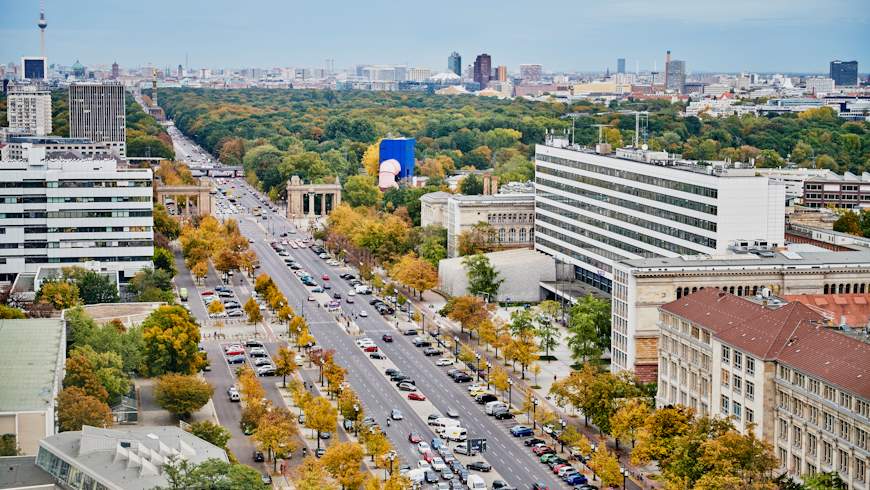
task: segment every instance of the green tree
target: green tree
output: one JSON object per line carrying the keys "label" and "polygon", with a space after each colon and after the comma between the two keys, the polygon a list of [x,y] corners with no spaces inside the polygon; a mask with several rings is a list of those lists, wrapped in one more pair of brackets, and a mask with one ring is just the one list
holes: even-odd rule
{"label": "green tree", "polygon": [[70,308],[80,303],[79,290],[75,284],[69,282],[57,280],[45,280],[41,285],[36,296],[37,301],[46,302],[56,309],[60,310]]}
{"label": "green tree", "polygon": [[153,217],[154,221],[154,230],[170,241],[177,239],[180,234],[181,228],[178,221],[176,219],[169,215],[164,205],[158,203],[154,205]]}
{"label": "green tree", "polygon": [[228,442],[232,436],[230,432],[225,428],[208,420],[203,420],[194,423],[189,426],[187,430],[196,436],[220,448],[226,449]]}
{"label": "green tree", "polygon": [[460,184],[460,190],[462,194],[467,195],[479,195],[483,193],[483,183],[480,177],[473,173],[468,175],[463,179]]}
{"label": "green tree", "polygon": [[375,178],[367,175],[355,175],[348,178],[345,182],[342,197],[348,204],[355,207],[360,206],[375,206],[381,198],[381,193],[376,184]]}
{"label": "green tree", "polygon": [[24,319],[26,314],[20,309],[16,308],[5,305],[0,305],[0,319]]}
{"label": "green tree", "polygon": [[153,258],[154,269],[166,271],[172,278],[178,273],[175,265],[174,257],[171,251],[162,247],[155,247]]}
{"label": "green tree", "polygon": [[79,290],[80,298],[84,304],[115,303],[119,301],[119,297],[117,287],[108,276],[90,270],[85,272],[77,279],[76,284]]}
{"label": "green tree", "polygon": [[863,231],[861,225],[861,220],[856,212],[848,211],[844,211],[837,220],[833,223],[833,230],[838,232],[852,234],[852,235],[863,236]]}
{"label": "green tree", "polygon": [[71,352],[70,357],[82,356],[87,359],[87,363],[96,379],[107,392],[107,402],[111,405],[118,403],[121,397],[129,392],[132,383],[129,377],[124,371],[124,364],[120,355],[115,352],[97,352],[91,347],[86,345],[77,347]]}
{"label": "green tree", "polygon": [[267,486],[262,481],[260,473],[253,468],[240,464],[231,463],[214,458],[208,459],[198,464],[194,464],[182,458],[170,457],[168,461],[163,465],[162,470],[168,482],[165,487],[156,487],[156,490],[181,490],[198,489],[221,490],[266,490]]}
{"label": "green tree", "polygon": [[832,471],[803,476],[803,485],[806,490],[846,490],[848,486],[837,473]]}
{"label": "green tree", "polygon": [[180,418],[186,418],[206,404],[213,394],[214,389],[205,381],[195,376],[170,373],[158,378],[154,387],[155,399],[160,406]]}
{"label": "green tree", "polygon": [[16,456],[20,454],[20,450],[17,443],[16,435],[12,433],[8,433],[0,435],[0,457],[9,456]]}
{"label": "green tree", "polygon": [[504,280],[492,265],[488,257],[482,254],[465,256],[462,261],[467,273],[468,281],[468,292],[473,295],[484,296],[490,301],[496,301],[500,287]]}
{"label": "green tree", "polygon": [[129,291],[137,296],[137,301],[146,302],[166,302],[171,303],[174,299],[172,279],[171,273],[164,269],[154,269],[148,268],[139,272],[130,279],[129,286]]}
{"label": "green tree", "polygon": [[200,332],[199,327],[186,309],[180,306],[161,306],[149,315],[142,324],[144,348],[144,357],[143,362],[146,373],[152,376],[156,376],[167,373],[192,374],[197,372],[204,362],[199,352],[198,345],[200,338]]}

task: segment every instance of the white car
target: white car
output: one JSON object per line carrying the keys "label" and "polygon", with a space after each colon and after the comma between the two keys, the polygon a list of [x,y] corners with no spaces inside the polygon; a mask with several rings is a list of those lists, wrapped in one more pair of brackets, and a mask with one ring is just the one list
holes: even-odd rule
{"label": "white car", "polygon": [[[424,454],[426,452],[431,450],[430,446],[427,442],[423,441],[422,441],[417,444],[417,449],[420,454]],[[430,464],[426,463],[428,467],[428,465]]]}
{"label": "white car", "polygon": [[438,472],[440,472],[446,468],[446,465],[442,458],[438,457],[436,457],[432,459],[431,464],[432,469]]}
{"label": "white car", "polygon": [[486,385],[483,385],[475,383],[467,387],[467,391],[472,392],[470,391],[487,390]]}
{"label": "white car", "polygon": [[368,315],[366,311],[365,310],[361,310],[359,313],[359,316],[362,317],[367,317]]}
{"label": "white car", "polygon": [[297,366],[302,366],[304,363],[304,358],[301,354],[295,356],[295,362]]}
{"label": "white car", "polygon": [[425,470],[423,471],[431,470],[431,464],[424,460],[419,460],[418,463],[418,469]]}
{"label": "white car", "polygon": [[209,318],[215,319],[218,318],[227,318],[228,316],[227,312],[225,311],[220,311],[222,312],[213,313],[209,314]]}
{"label": "white car", "polygon": [[449,366],[454,364],[454,360],[450,358],[441,358],[436,361],[436,365],[439,366]]}
{"label": "white car", "polygon": [[356,294],[357,293],[353,290],[349,290],[346,294],[346,296],[355,296]]}

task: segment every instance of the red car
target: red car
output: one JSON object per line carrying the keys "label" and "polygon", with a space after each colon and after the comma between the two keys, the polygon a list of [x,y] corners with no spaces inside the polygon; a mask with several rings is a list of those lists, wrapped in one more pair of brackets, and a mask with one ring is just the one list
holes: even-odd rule
{"label": "red car", "polygon": [[388,343],[393,342],[393,338],[392,336],[388,334],[384,334],[382,337],[382,339],[383,341]]}
{"label": "red car", "polygon": [[364,352],[376,352],[380,349],[376,346],[368,346],[364,348]]}
{"label": "red car", "polygon": [[555,453],[555,451],[551,448],[547,446],[537,446],[532,449],[533,453],[539,456],[550,453]]}
{"label": "red car", "polygon": [[435,456],[433,452],[431,451],[425,451],[422,456],[425,461],[429,463],[431,463]]}
{"label": "red car", "polygon": [[331,280],[330,279],[328,274],[323,274],[321,278],[325,281]]}
{"label": "red car", "polygon": [[214,292],[210,290],[206,290],[201,293],[201,296],[210,296],[214,295]]}
{"label": "red car", "polygon": [[414,432],[410,432],[408,436],[408,441],[411,443],[416,444],[422,441],[423,440],[422,436],[418,433]]}
{"label": "red car", "polygon": [[413,393],[409,393],[407,397],[410,400],[423,401],[427,400],[425,396],[421,394],[416,392],[411,392]]}
{"label": "red car", "polygon": [[242,349],[231,349],[225,352],[226,356],[240,355],[244,355],[245,351]]}

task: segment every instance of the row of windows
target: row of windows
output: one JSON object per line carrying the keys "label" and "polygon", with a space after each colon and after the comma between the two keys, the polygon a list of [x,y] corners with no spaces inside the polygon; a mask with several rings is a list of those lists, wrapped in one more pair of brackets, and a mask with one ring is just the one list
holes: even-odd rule
{"label": "row of windows", "polygon": [[113,257],[59,257],[33,256],[31,257],[25,257],[25,264],[65,263],[75,263],[95,261],[106,262],[150,262],[154,258],[150,256],[135,256]]}
{"label": "row of windows", "polygon": [[744,407],[740,402],[731,400],[727,395],[721,395],[720,406],[720,412],[724,417],[733,416],[737,422],[745,421],[747,424],[755,422],[754,411],[748,407]]}
{"label": "row of windows", "polygon": [[[660,239],[635,231],[574,212],[565,210],[546,203],[541,202],[536,205],[539,210],[545,210],[569,219],[573,222],[582,223],[632,239],[646,244],[682,255],[689,255],[698,254],[697,250],[682,246],[672,242]],[[572,224],[564,224],[563,227],[579,233],[577,230],[589,231],[588,229],[579,227]],[[633,246],[628,247],[642,251],[639,254],[652,254],[655,256],[661,255]],[[618,248],[624,248],[621,241],[610,239],[616,243]],[[710,241],[715,249],[715,240],[710,240]],[[542,219],[540,213],[537,219]]]}
{"label": "row of windows", "polygon": [[152,217],[152,210],[74,210],[51,212],[47,213],[47,218],[103,218],[126,217]]}
{"label": "row of windows", "polygon": [[57,182],[48,182],[46,187],[53,188],[107,188],[130,187],[152,187],[152,180],[64,180]]}
{"label": "row of windows", "polygon": [[[818,469],[809,461],[815,461],[818,455],[819,448],[821,444],[821,463],[828,467],[834,467],[834,446],[828,441],[822,439],[819,445],[819,439],[815,434],[808,433],[804,435],[802,428],[794,425],[789,432],[789,422],[781,417],[778,421],[778,436],[780,440],[787,444],[791,434],[791,445],[794,449],[788,471],[796,475],[815,474]],[[851,474],[857,482],[864,482],[866,478],[866,461],[859,457],[852,459],[849,453],[845,450],[837,448],[837,469],[844,481],[848,481]],[[785,458],[788,451],[781,446],[778,449],[780,462],[784,465],[787,463]],[[802,460],[799,453],[804,453],[807,458],[807,470],[801,470]]]}
{"label": "row of windows", "polygon": [[[549,162],[616,178],[624,179],[664,188],[697,195],[714,198],[718,198],[718,193],[717,189],[707,187],[633,172],[584,162],[580,162],[568,159],[547,155],[536,155],[536,159]],[[657,167],[649,166],[652,168],[657,169]]]}
{"label": "row of windows", "polygon": [[[604,249],[580,240],[540,226],[540,223],[548,223],[562,229],[572,232],[576,234],[620,249],[632,254],[646,258],[658,257],[659,255],[655,253],[627,243],[623,241],[617,240],[600,234],[585,228],[564,222],[546,215],[539,214],[536,219],[536,236],[546,235],[554,237],[573,245],[599,253],[598,251]],[[627,259],[628,257],[612,252],[606,251],[606,253],[599,254],[611,260],[618,261]]]}
{"label": "row of windows", "polygon": [[[538,195],[542,197],[566,204],[581,209],[588,211],[623,222],[631,224],[653,231],[698,244],[707,247],[715,249],[717,244],[715,239],[693,233],[658,222],[653,222],[640,218],[593,205],[556,194],[545,192],[539,190]],[[539,208],[543,206],[539,201],[538,206]]]}
{"label": "row of windows", "polygon": [[46,203],[48,199],[43,194],[38,196],[8,196],[0,197],[0,203],[7,204],[23,204]]}
{"label": "row of windows", "polygon": [[151,202],[151,195],[146,196],[135,196],[91,197],[54,197],[48,198],[48,203],[82,203],[105,202]]}
{"label": "row of windows", "polygon": [[[718,225],[714,222],[646,205],[633,200],[623,199],[608,195],[557,182],[541,177],[544,173],[551,173],[545,168],[540,168],[536,183],[565,191],[574,195],[580,196],[615,205],[621,207],[637,211],[660,218],[715,232]],[[572,198],[562,202],[574,203]],[[538,195],[542,194],[539,187]]]}
{"label": "row of windows", "polygon": [[792,370],[785,365],[779,365],[777,375],[779,379],[790,383],[823,398],[833,404],[837,404],[845,409],[865,418],[870,418],[870,404],[860,399],[855,398],[847,392],[841,391],[830,385],[822,383],[815,379],[807,377],[803,374],[796,370]]}
{"label": "row of windows", "polygon": [[607,189],[624,194],[643,198],[711,215],[717,215],[717,206],[647,190],[631,186],[580,175],[570,172],[558,170],[543,166],[538,166],[535,171],[541,174],[546,174],[559,177],[576,182],[596,187]]}
{"label": "row of windows", "polygon": [[96,233],[119,232],[150,232],[153,228],[149,226],[108,227],[38,227],[25,227],[24,232],[26,234],[70,233]]}
{"label": "row of windows", "polygon": [[45,188],[47,184],[43,181],[15,181],[3,179],[0,179],[0,188]]}
{"label": "row of windows", "polygon": [[823,410],[796,397],[792,397],[788,393],[777,390],[777,408],[790,413],[797,418],[806,420],[810,423],[824,429],[825,431],[842,439],[853,443],[864,450],[868,449],[868,432],[861,428],[860,424],[853,425],[849,421],[839,418],[833,413]]}
{"label": "row of windows", "polygon": [[[612,271],[611,265],[599,260],[565,247],[545,238],[538,234],[536,238],[535,242],[556,251],[601,270],[608,272]],[[584,244],[584,249],[590,250],[596,253],[609,253],[607,250],[595,248]],[[569,238],[561,234],[547,230],[551,237],[563,240]],[[538,228],[539,233],[543,228]],[[615,260],[622,260],[620,258]]]}
{"label": "row of windows", "polygon": [[[723,365],[728,365],[733,363],[733,369],[739,371],[743,371],[744,361],[744,354],[735,349],[732,356],[732,349],[726,346],[722,346],[721,357],[721,361]],[[746,354],[745,359],[746,374],[753,377],[755,373],[755,359],[747,355]]]}
{"label": "row of windows", "polygon": [[739,395],[744,395],[749,400],[754,400],[755,391],[754,386],[754,382],[750,381],[744,381],[743,377],[737,374],[732,374],[728,369],[722,369],[721,374],[720,383],[723,388],[731,387],[733,392]]}

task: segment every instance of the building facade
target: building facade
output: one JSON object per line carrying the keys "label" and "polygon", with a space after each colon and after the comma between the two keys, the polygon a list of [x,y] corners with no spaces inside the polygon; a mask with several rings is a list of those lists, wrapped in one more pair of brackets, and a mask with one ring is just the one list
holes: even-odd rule
{"label": "building facade", "polygon": [[462,60],[459,52],[452,52],[448,58],[448,65],[447,67],[449,71],[460,77],[462,76]]}
{"label": "building facade", "polygon": [[622,74],[626,73],[626,62],[625,58],[618,58],[617,61],[617,72],[618,74]]}
{"label": "building facade", "polygon": [[23,78],[27,80],[44,81],[47,77],[48,72],[47,65],[47,58],[43,56],[38,57],[23,57],[21,62]]}
{"label": "building facade", "polygon": [[617,150],[616,155],[604,155],[567,146],[566,141],[551,139],[548,144],[536,146],[536,248],[575,268],[577,278],[607,292],[612,288],[614,264],[622,260],[688,255],[725,253],[736,240],[753,240],[775,246],[784,244],[784,186],[756,174],[753,169],[717,168],[670,160],[666,153]]}
{"label": "building facade", "polygon": [[858,86],[858,61],[845,61],[835,60],[830,62],[829,77],[834,80],[835,86]]}
{"label": "building facade", "polygon": [[805,206],[813,208],[823,208],[830,207],[848,209],[870,207],[870,173],[865,172],[861,175],[857,175],[847,172],[841,175],[832,172],[823,176],[805,180],[803,202]]}
{"label": "building facade", "polygon": [[49,159],[66,157],[73,158],[107,159],[112,157],[112,153],[107,143],[95,143],[86,138],[41,137],[27,136],[13,136],[8,138],[5,145],[0,151],[0,160],[28,160],[30,152],[35,148],[43,150]]}
{"label": "building facade", "polygon": [[632,260],[617,263],[614,267],[614,283],[612,297],[612,356],[611,367],[613,371],[627,370],[648,381],[656,380],[657,356],[660,349],[658,308],[662,305],[676,300],[705,288],[716,288],[738,296],[756,296],[766,289],[777,295],[870,293],[870,251],[851,251],[846,252],[825,252],[777,253],[767,257],[751,254],[739,254],[722,257],[694,256]]}
{"label": "building facade", "polygon": [[500,82],[504,82],[508,80],[507,67],[504,65],[500,65],[497,67],[496,74],[496,80]]}
{"label": "building facade", "polygon": [[474,63],[473,72],[473,80],[479,84],[480,89],[485,89],[492,78],[492,63],[490,55],[484,53],[477,56]]}
{"label": "building facade", "polygon": [[95,142],[106,142],[115,154],[122,158],[126,157],[126,124],[125,95],[124,86],[117,82],[81,82],[70,84],[69,92],[70,137],[77,138],[87,138]]}
{"label": "building facade", "polygon": [[667,82],[666,89],[674,91],[678,93],[683,93],[686,80],[686,68],[685,61],[681,60],[670,60],[667,64],[666,68],[667,72],[666,76]]}
{"label": "building facade", "polygon": [[814,94],[829,94],[835,90],[835,84],[834,79],[822,77],[811,77],[806,79],[805,84],[806,92]]}
{"label": "building facade", "polygon": [[538,82],[542,80],[543,74],[543,69],[541,64],[519,64],[520,76],[521,80],[525,82]]}
{"label": "building facade", "polygon": [[10,133],[29,136],[44,136],[52,133],[52,110],[51,95],[48,88],[35,83],[26,84],[10,84],[8,88],[7,105],[7,120]]}
{"label": "building facade", "polygon": [[4,162],[0,167],[0,197],[0,277],[11,278],[20,273],[34,273],[41,268],[90,263],[100,270],[119,272],[120,276],[128,278],[144,268],[151,267],[153,254],[152,169],[121,168],[115,160],[50,160],[45,158],[43,148],[30,151],[28,162]]}
{"label": "building facade", "polygon": [[444,225],[448,235],[447,246],[448,257],[456,257],[459,253],[460,235],[482,222],[491,225],[494,231],[493,239],[499,248],[514,248],[531,247],[534,242],[535,199],[533,194],[496,194],[494,195],[478,195],[474,196],[454,195],[448,198],[444,208],[446,221]]}

